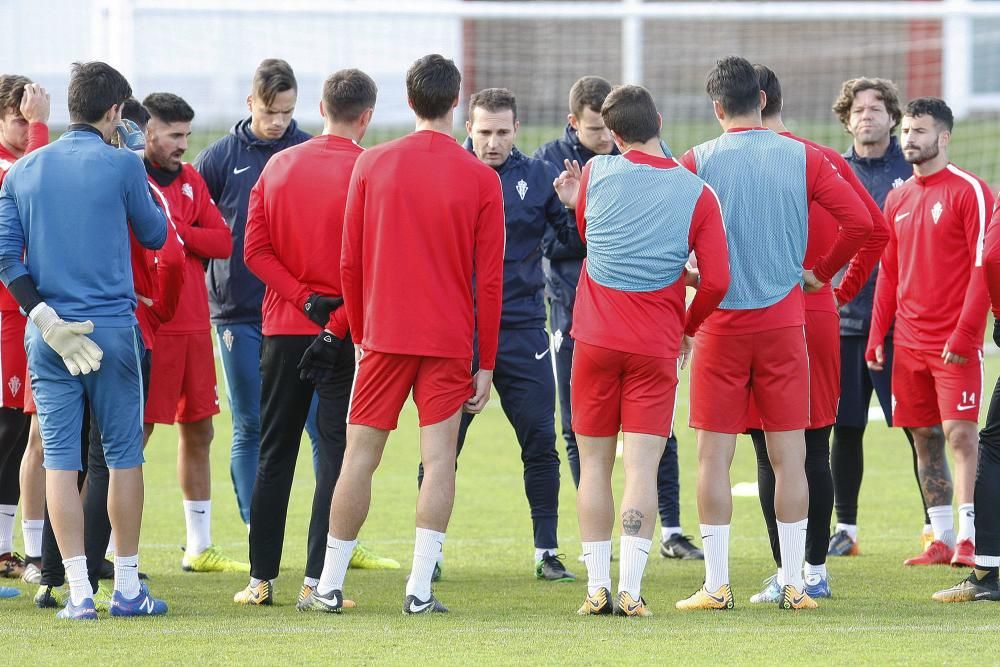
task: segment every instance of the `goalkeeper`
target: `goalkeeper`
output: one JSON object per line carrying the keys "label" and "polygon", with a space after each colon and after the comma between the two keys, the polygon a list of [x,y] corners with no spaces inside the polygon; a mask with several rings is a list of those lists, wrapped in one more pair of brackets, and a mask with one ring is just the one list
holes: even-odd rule
{"label": "goalkeeper", "polygon": [[136,307],[129,255],[129,227],[142,246],[160,248],[166,239],[166,218],[150,197],[142,162],[129,151],[112,149],[107,143],[121,121],[121,106],[132,90],[123,76],[104,62],[74,64],[67,97],[72,125],[58,141],[25,157],[10,170],[0,192],[0,278],[31,320],[25,335],[28,360],[44,445],[47,504],[70,586],[70,598],[58,617],[75,620],[97,619],[84,554],[83,515],[76,480],[81,467],[80,436],[85,400],[100,425],[110,476],[109,512],[116,539],[115,578],[111,614],[117,616],[165,614],[167,604],[151,597],[138,580],[138,546],[143,500],[141,341],[134,312]]}

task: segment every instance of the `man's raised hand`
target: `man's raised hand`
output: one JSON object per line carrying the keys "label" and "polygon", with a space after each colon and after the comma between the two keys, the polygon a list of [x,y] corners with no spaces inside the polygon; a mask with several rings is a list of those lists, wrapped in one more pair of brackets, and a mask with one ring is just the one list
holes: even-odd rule
{"label": "man's raised hand", "polygon": [[567,208],[575,209],[577,204],[578,194],[582,172],[580,165],[576,160],[571,161],[567,159],[564,163],[565,170],[554,180],[553,185],[560,200]]}

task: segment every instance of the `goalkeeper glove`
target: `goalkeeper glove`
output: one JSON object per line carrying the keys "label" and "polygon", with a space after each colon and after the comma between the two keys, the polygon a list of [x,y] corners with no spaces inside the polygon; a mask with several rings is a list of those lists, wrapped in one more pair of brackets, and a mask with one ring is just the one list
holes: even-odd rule
{"label": "goalkeeper glove", "polygon": [[303,310],[306,316],[312,321],[321,327],[326,326],[332,313],[343,304],[343,299],[339,297],[328,297],[313,293],[309,297],[303,306]]}
{"label": "goalkeeper glove", "polygon": [[330,332],[323,330],[305,351],[298,365],[301,380],[311,382],[316,385],[331,381],[343,341]]}
{"label": "goalkeeper glove", "polygon": [[61,357],[70,373],[74,376],[99,370],[103,352],[99,346],[83,334],[93,333],[94,327],[92,321],[76,322],[65,322],[47,303],[41,302],[30,311],[29,317],[40,331],[44,341]]}
{"label": "goalkeeper glove", "polygon": [[144,153],[145,141],[143,132],[135,122],[128,119],[123,119],[116,127],[116,145],[120,148],[124,148],[132,151],[138,154],[142,157]]}

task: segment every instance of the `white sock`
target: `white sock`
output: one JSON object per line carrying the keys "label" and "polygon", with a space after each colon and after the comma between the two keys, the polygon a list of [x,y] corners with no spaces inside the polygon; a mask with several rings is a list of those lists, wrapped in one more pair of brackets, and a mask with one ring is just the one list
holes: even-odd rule
{"label": "white sock", "polygon": [[925,524],[923,528],[923,533],[926,534],[932,534],[933,532],[933,528],[931,524]]}
{"label": "white sock", "polygon": [[781,567],[778,567],[776,572],[777,582],[780,587],[784,587],[785,583],[783,571]]}
{"label": "white sock", "polygon": [[0,505],[0,554],[11,552],[13,551],[13,532],[14,520],[17,509],[17,505]]}
{"label": "white sock", "polygon": [[306,576],[303,581],[304,585],[314,589],[316,589],[319,583],[319,579]]}
{"label": "white sock", "polygon": [[712,525],[700,524],[705,561],[706,574],[704,586],[707,592],[714,593],[722,586],[729,583],[728,556],[730,525]]}
{"label": "white sock", "polygon": [[22,520],[22,532],[24,541],[25,555],[32,558],[41,558],[41,547],[42,535],[44,520]]}
{"label": "white sock", "polygon": [[85,599],[93,597],[93,591],[88,576],[86,558],[84,555],[74,557],[62,560],[64,567],[67,581],[70,587],[71,602],[75,606],[79,606]]}
{"label": "white sock", "polygon": [[550,555],[555,556],[557,553],[557,546],[552,548],[535,548],[535,563],[541,561],[544,556]]}
{"label": "white sock", "polygon": [[262,579],[251,577],[250,580],[250,586],[252,587],[256,587],[260,585],[263,581]]}
{"label": "white sock", "polygon": [[975,565],[982,568],[987,568],[1000,567],[1000,556],[977,555],[975,557]]}
{"label": "white sock", "polygon": [[115,554],[115,549],[114,534],[113,529],[109,535],[109,541],[106,550],[106,556]]}
{"label": "white sock", "polygon": [[322,595],[326,595],[335,590],[343,590],[343,585],[346,574],[357,540],[339,540],[328,534],[327,539],[327,546],[324,559],[324,564],[317,590]]}
{"label": "white sock", "polygon": [[588,574],[588,595],[594,595],[601,588],[606,588],[611,591],[610,565],[612,545],[611,540],[595,542],[582,542],[582,550]]}
{"label": "white sock", "polygon": [[187,533],[187,544],[184,553],[193,558],[200,554],[211,545],[211,500],[195,501],[183,500]]}
{"label": "white sock", "polygon": [[857,541],[857,525],[837,523],[836,525],[835,532],[845,531],[852,540]]}
{"label": "white sock", "polygon": [[975,543],[975,511],[973,502],[958,505],[959,530],[957,540],[960,541],[967,539]]}
{"label": "white sock", "polygon": [[652,542],[651,540],[634,536],[621,536],[620,541],[620,562],[618,592],[626,591],[635,600],[639,600],[641,583]]}
{"label": "white sock", "polygon": [[120,556],[116,554],[114,561],[115,569],[114,590],[122,594],[125,598],[130,600],[135,598],[140,593],[140,586],[138,574],[138,564],[139,558],[137,554],[132,556]]}
{"label": "white sock", "polygon": [[789,523],[776,521],[777,525],[782,564],[782,569],[787,585],[792,585],[797,591],[802,591],[804,587],[802,574],[805,552],[806,532],[808,520],[803,519],[797,522]]}
{"label": "white sock", "polygon": [[808,579],[817,577],[827,579],[827,569],[825,563],[820,565],[813,565],[807,562],[805,563],[804,572],[805,578]]}
{"label": "white sock", "polygon": [[671,537],[675,535],[681,535],[682,533],[681,527],[677,526],[671,527],[665,526],[661,526],[661,541],[666,541]]}
{"label": "white sock", "polygon": [[431,590],[431,578],[433,574],[434,566],[443,549],[445,533],[417,527],[411,572],[406,587],[406,595],[414,595],[418,600],[425,601],[430,600]]}
{"label": "white sock", "polygon": [[951,505],[946,505],[927,508],[927,513],[930,518],[935,540],[941,541],[950,547],[955,547],[954,524]]}

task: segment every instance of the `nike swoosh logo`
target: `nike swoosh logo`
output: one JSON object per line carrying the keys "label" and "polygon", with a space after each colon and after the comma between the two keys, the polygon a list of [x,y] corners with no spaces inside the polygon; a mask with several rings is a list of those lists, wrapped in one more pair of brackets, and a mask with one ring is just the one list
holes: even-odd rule
{"label": "nike swoosh logo", "polygon": [[718,597],[706,591],[706,595],[711,599],[716,602],[722,604],[726,601],[724,596],[718,596]]}
{"label": "nike swoosh logo", "polygon": [[192,510],[195,513],[202,514],[206,514],[206,511]]}
{"label": "nike swoosh logo", "polygon": [[637,603],[633,604],[627,605],[627,613],[631,614],[638,610],[641,606],[641,603]]}
{"label": "nike swoosh logo", "polygon": [[899,214],[895,216],[895,222],[898,222],[904,219],[909,216],[912,212],[908,212],[900,214]]}
{"label": "nike swoosh logo", "polygon": [[801,596],[792,598],[792,602],[793,606],[797,606],[801,604],[802,603],[804,599],[804,595]]}
{"label": "nike swoosh logo", "polygon": [[236,175],[240,174],[250,169],[250,165],[246,167],[242,168],[235,168],[234,166],[233,174]]}
{"label": "nike swoosh logo", "polygon": [[0,512],[0,514],[2,514],[6,516],[13,517],[16,515],[13,513]]}
{"label": "nike swoosh logo", "polygon": [[427,602],[420,605],[416,605],[411,603],[410,607],[410,611],[414,613],[419,613],[424,611],[431,606],[431,602]]}
{"label": "nike swoosh logo", "polygon": [[701,536],[702,540],[708,539],[709,538],[714,536],[712,535],[703,535]]}
{"label": "nike swoosh logo", "polygon": [[962,405],[958,405],[957,407],[956,405],[958,411],[963,411],[975,408],[977,406],[975,405],[968,405],[964,406]]}
{"label": "nike swoosh logo", "polygon": [[534,356],[536,360],[539,360],[543,358],[549,351],[549,349],[545,349],[542,353],[535,353],[535,355]]}
{"label": "nike swoosh logo", "polygon": [[637,549],[641,552],[647,555],[647,557],[649,553],[650,552],[639,549]]}

